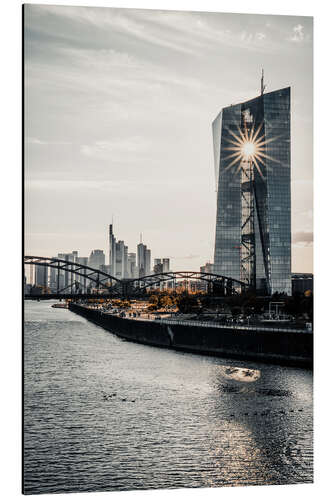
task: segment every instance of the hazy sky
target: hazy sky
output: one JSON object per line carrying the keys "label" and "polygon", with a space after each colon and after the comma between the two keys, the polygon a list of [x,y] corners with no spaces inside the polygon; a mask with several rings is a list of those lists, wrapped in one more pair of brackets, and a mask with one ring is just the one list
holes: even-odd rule
{"label": "hazy sky", "polygon": [[215,231],[216,202],[211,123],[222,107],[252,98],[259,94],[261,68],[264,66],[267,91],[292,86],[292,192],[293,272],[312,272],[312,18],[302,17],[93,8],[25,5],[25,132],[26,254],[49,256],[78,249],[80,256],[88,256],[93,248],[107,249],[107,230],[114,214],[115,237],[126,240],[130,251],[135,251],[142,231],[144,243],[152,250],[152,258],[170,256],[172,270],[195,270],[213,258]]}

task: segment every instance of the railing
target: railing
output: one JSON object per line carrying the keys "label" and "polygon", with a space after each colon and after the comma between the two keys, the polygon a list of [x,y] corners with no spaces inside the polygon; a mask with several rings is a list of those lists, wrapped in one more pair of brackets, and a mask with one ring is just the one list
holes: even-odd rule
{"label": "railing", "polygon": [[312,333],[312,330],[302,329],[280,328],[265,327],[254,325],[222,325],[218,323],[211,322],[193,321],[186,321],[167,319],[158,319],[158,321],[164,324],[168,324],[172,325],[176,324],[181,325],[197,326],[208,327],[220,328],[233,330],[258,331],[266,331],[280,333],[280,332],[287,333]]}
{"label": "railing", "polygon": [[[199,321],[178,320],[174,319],[153,318],[133,317],[125,316],[121,318],[128,319],[132,319],[138,321],[142,321],[159,322],[164,324],[175,325],[196,326],[207,327],[211,327],[230,330],[238,330],[251,331],[259,331],[277,333],[313,333],[313,331],[308,329],[278,328],[273,328],[269,326],[245,325],[236,324],[232,325],[225,325],[219,323]],[[102,310],[100,311],[109,314],[113,314]],[[114,314],[118,317],[119,317],[119,314]]]}

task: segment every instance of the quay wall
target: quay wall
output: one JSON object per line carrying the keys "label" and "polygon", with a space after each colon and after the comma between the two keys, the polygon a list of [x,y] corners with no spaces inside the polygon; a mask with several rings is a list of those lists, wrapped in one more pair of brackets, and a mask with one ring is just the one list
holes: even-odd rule
{"label": "quay wall", "polygon": [[311,368],[313,363],[313,334],[309,332],[292,331],[278,332],[268,327],[248,327],[231,328],[227,326],[207,326],[168,321],[151,321],[127,318],[123,318],[74,303],[70,303],[69,309],[126,340],[161,347],[223,357],[230,357],[238,359],[245,359],[285,365],[306,367]]}

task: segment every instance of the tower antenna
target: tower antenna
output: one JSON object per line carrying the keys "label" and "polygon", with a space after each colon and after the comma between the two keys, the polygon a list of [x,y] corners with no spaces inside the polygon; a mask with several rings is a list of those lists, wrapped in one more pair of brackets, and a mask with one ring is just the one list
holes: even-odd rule
{"label": "tower antenna", "polygon": [[142,231],[140,234],[140,242],[142,245]]}
{"label": "tower antenna", "polygon": [[266,88],[266,85],[264,85],[264,69],[262,68],[261,84],[261,95],[263,95]]}

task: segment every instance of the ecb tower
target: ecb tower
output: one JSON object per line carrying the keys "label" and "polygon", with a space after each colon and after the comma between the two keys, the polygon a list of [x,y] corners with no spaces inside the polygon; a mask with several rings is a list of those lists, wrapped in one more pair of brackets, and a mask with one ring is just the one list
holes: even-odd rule
{"label": "ecb tower", "polygon": [[291,296],[291,210],[290,187],[290,87],[265,94],[262,78],[261,95],[249,101],[223,108],[213,123],[213,135],[215,170],[217,193],[217,208],[214,265],[214,272],[246,283],[252,289],[262,294],[285,293]]}

